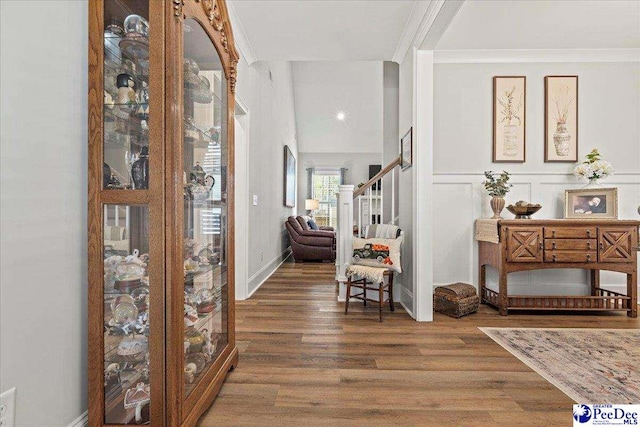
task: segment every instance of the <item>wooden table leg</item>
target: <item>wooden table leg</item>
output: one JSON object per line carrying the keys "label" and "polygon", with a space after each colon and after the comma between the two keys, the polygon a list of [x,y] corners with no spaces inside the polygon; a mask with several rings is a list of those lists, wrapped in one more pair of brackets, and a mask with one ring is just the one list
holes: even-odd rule
{"label": "wooden table leg", "polygon": [[591,268],[590,273],[591,297],[596,295],[596,288],[600,288],[600,271],[596,269],[592,269]]}
{"label": "wooden table leg", "polygon": [[393,285],[394,275],[392,272],[389,278],[389,299],[390,311],[395,311],[393,296]]}
{"label": "wooden table leg", "polygon": [[638,292],[637,274],[638,273],[635,272],[627,274],[627,295],[631,298],[630,302],[631,306],[631,310],[627,312],[628,317],[636,318],[638,313],[637,314],[638,308]]}
{"label": "wooden table leg", "polygon": [[351,277],[348,277],[347,284],[346,292],[345,307],[345,316],[348,312],[349,304],[351,293],[351,284],[352,280]]}
{"label": "wooden table leg", "polygon": [[379,322],[382,322],[382,314],[384,303],[384,283],[380,283],[379,286]]}
{"label": "wooden table leg", "polygon": [[507,308],[508,302],[507,279],[507,273],[501,269],[499,273],[499,309],[500,315],[505,316],[509,313]]}
{"label": "wooden table leg", "polygon": [[481,303],[485,303],[484,299],[485,295],[486,279],[486,265],[481,265],[479,269],[479,287],[480,299]]}

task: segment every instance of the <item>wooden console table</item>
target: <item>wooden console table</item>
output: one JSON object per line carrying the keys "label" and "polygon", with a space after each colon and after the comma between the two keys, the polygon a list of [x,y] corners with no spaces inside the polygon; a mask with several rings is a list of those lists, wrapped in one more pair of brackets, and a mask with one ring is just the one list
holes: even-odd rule
{"label": "wooden console table", "polygon": [[[626,311],[629,317],[637,318],[637,258],[639,221],[629,220],[521,220],[496,220],[493,224],[485,220],[479,220],[475,227],[482,225],[485,230],[484,236],[477,236],[479,247],[479,277],[481,301],[498,308],[501,315],[507,315],[509,310],[521,310]],[[547,296],[509,295],[507,289],[507,274],[513,272],[556,268],[590,269],[591,296]],[[600,288],[599,270],[620,272],[627,274],[627,294],[623,294]],[[486,288],[486,265],[496,268],[499,274],[499,293]],[[496,236],[487,238],[486,227],[495,227]]]}

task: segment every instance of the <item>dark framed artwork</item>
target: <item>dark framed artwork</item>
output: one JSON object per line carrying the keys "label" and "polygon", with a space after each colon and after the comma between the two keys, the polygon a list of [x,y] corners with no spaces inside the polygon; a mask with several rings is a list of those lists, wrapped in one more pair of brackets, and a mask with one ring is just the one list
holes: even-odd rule
{"label": "dark framed artwork", "polygon": [[401,138],[400,142],[401,156],[401,169],[403,170],[407,169],[412,166],[412,128],[410,128],[405,135]]}
{"label": "dark framed artwork", "polygon": [[578,76],[545,76],[545,162],[562,162],[573,163],[578,161]]}
{"label": "dark framed artwork", "polygon": [[494,76],[493,81],[493,163],[524,163],[526,159],[526,76]]}
{"label": "dark framed artwork", "polygon": [[283,173],[284,191],[284,196],[283,205],[289,207],[295,207],[296,193],[296,160],[288,146],[284,145],[284,169]]}

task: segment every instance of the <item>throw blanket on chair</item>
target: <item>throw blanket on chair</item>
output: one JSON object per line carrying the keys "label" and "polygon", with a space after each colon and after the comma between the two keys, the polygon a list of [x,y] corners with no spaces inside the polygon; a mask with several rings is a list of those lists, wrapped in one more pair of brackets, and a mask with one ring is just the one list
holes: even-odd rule
{"label": "throw blanket on chair", "polygon": [[369,225],[366,231],[366,238],[377,238],[394,239],[398,237],[398,231],[399,227],[395,225],[387,224],[372,224],[374,225]]}
{"label": "throw blanket on chair", "polygon": [[387,269],[383,268],[360,265],[351,265],[347,267],[346,273],[347,277],[352,277],[357,276],[365,278],[371,281],[376,284],[384,282],[384,274]]}

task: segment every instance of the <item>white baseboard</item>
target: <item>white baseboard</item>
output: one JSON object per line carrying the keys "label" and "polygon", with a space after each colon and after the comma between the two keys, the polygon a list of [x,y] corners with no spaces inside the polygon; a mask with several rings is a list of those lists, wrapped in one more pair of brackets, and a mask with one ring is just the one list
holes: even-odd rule
{"label": "white baseboard", "polygon": [[88,411],[86,411],[68,425],[67,427],[86,427],[88,424]]}
{"label": "white baseboard", "polygon": [[415,317],[411,309],[410,309],[405,305],[403,301],[399,301],[400,304],[410,316],[414,319],[415,319]]}
{"label": "white baseboard", "polygon": [[413,292],[403,286],[400,286],[401,294],[400,299],[400,303],[410,316],[415,320],[415,316],[412,309],[409,308],[405,302],[406,301],[412,302],[413,300]]}
{"label": "white baseboard", "polygon": [[273,259],[257,272],[249,278],[248,283],[248,288],[251,289],[253,283],[259,281],[253,290],[249,290],[247,297],[247,299],[251,297],[273,274],[292,254],[291,248],[289,247],[279,255]]}

